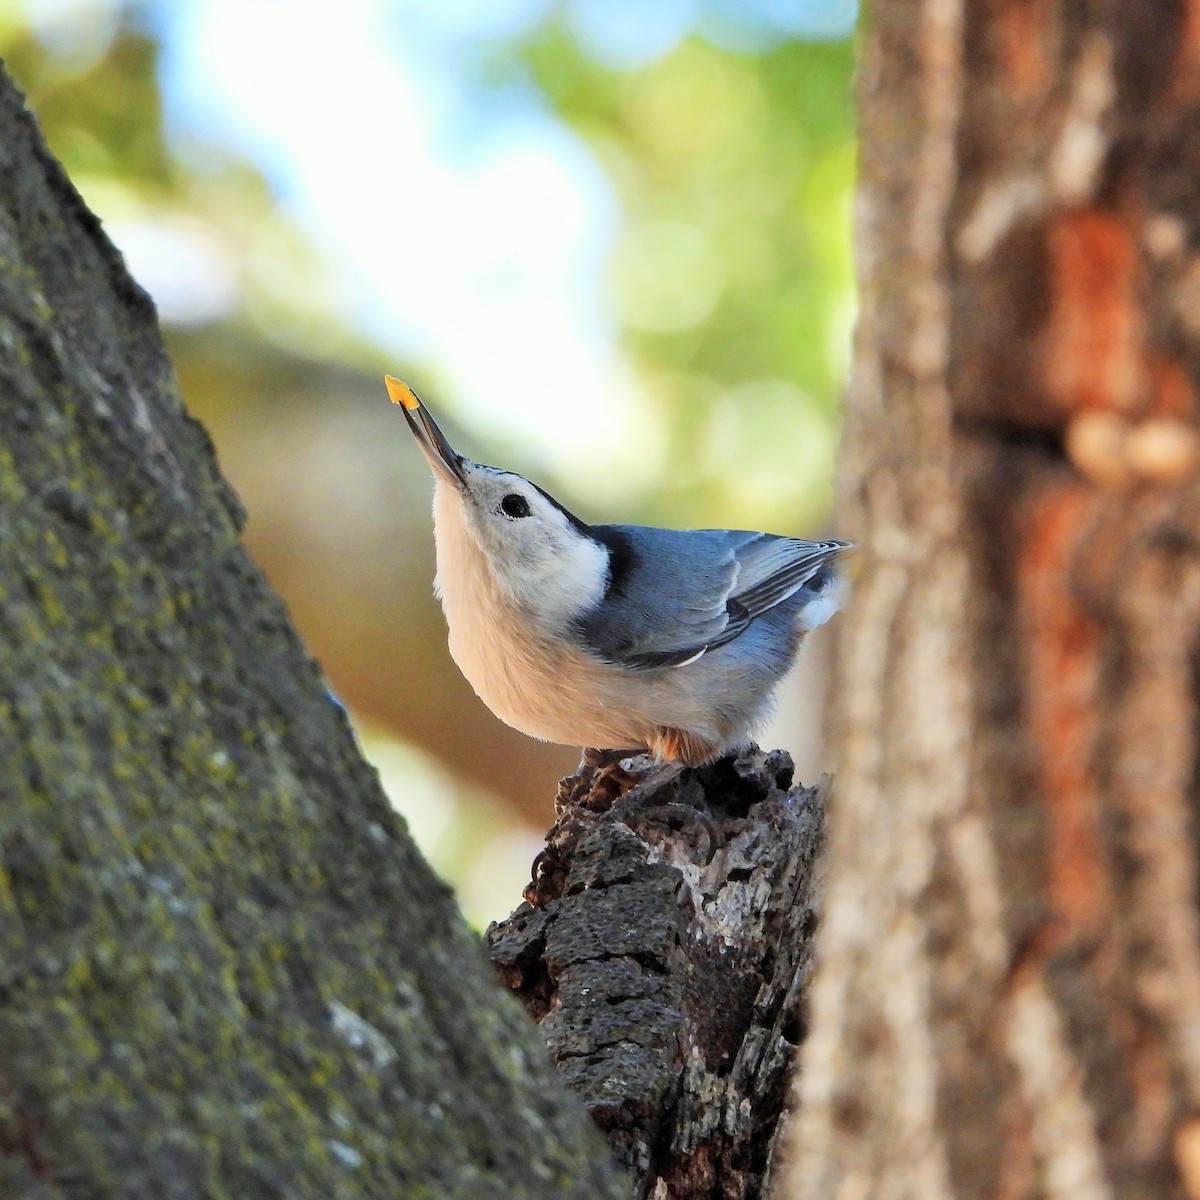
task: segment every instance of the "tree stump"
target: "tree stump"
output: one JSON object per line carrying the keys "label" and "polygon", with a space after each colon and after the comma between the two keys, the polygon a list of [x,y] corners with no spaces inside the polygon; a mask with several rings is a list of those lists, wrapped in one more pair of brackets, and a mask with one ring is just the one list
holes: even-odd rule
{"label": "tree stump", "polygon": [[577,773],[560,784],[556,819],[521,907],[486,933],[492,961],[539,1027],[563,1078],[589,1109],[638,1183],[638,1195],[679,1200],[758,1198],[766,1194],[783,1121],[790,1066],[805,1026],[805,998],[816,913],[814,864],[821,844],[826,787],[792,785],[793,764],[786,752],[756,750],[683,775],[647,801],[630,805],[616,796],[622,777],[645,766],[643,759],[622,763],[617,754],[587,751]]}

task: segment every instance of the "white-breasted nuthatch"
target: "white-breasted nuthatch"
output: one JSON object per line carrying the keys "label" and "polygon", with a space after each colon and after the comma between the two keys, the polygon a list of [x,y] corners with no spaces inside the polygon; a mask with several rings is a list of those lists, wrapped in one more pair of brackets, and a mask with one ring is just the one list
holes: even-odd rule
{"label": "white-breasted nuthatch", "polygon": [[813,542],[771,534],[731,530],[679,530],[584,523],[537,486],[516,473],[476,463],[455,452],[411,387],[388,375],[388,388],[434,472],[435,589],[445,610],[451,656],[481,699],[503,721],[528,735],[551,742],[607,749],[648,749],[660,762],[699,766],[745,744],[770,710],[773,692],[792,663],[804,634],[827,621],[840,606],[834,562],[851,544],[835,540]]}

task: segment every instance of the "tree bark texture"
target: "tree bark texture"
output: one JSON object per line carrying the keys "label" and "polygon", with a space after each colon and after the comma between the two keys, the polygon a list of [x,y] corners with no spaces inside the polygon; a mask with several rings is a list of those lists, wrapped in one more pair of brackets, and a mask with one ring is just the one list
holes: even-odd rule
{"label": "tree bark texture", "polygon": [[1200,1197],[1200,914],[1197,910],[1197,623],[1200,616],[1200,508],[1195,400],[1200,356],[1200,8],[1157,0],[1127,5],[1026,0],[877,0],[868,17],[861,76],[862,146],[858,224],[862,309],[846,423],[843,530],[862,544],[836,679],[838,777],[810,1036],[803,1052],[789,1194],[797,1198],[1021,1198]]}
{"label": "tree bark texture", "polygon": [[243,514],[217,474],[206,435],[184,414],[149,304],[45,147],[17,92],[0,72],[0,998],[0,1196],[16,1198],[385,1197],[619,1197],[629,1191],[583,1109],[559,1083],[524,1015],[501,990],[447,891],[419,858],[296,635],[237,540]]}
{"label": "tree bark texture", "polygon": [[804,1027],[814,913],[814,864],[822,836],[823,794],[791,783],[793,766],[786,753],[754,751],[697,772],[648,803],[613,801],[615,755],[606,766],[593,751],[560,793],[559,816],[522,907],[488,932],[492,960],[540,1028],[563,1077],[586,1104],[637,1181],[637,1194],[663,1200],[756,1200],[767,1195],[777,1162],[790,1066]]}

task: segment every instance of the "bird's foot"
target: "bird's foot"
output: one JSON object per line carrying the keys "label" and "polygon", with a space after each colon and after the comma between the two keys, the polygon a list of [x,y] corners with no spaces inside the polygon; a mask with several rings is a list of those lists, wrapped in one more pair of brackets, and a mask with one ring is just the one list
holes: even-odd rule
{"label": "bird's foot", "polygon": [[604,768],[611,773],[604,782],[617,781],[625,788],[608,802],[607,813],[645,840],[657,841],[691,830],[688,841],[695,841],[703,847],[703,862],[709,862],[722,841],[716,829],[706,815],[692,805],[681,801],[682,776],[687,769],[681,762],[661,762],[652,755],[644,753],[618,760]]}
{"label": "bird's foot", "polygon": [[634,750],[603,750],[585,749],[579,769],[576,774],[561,780],[555,800],[556,813],[560,814],[569,809],[600,813],[608,811],[618,804],[623,808],[637,806],[657,795],[676,780],[684,768],[680,763],[662,763],[647,753]]}
{"label": "bird's foot", "polygon": [[624,768],[626,777],[631,785],[619,795],[614,805],[625,812],[641,806],[653,799],[658,799],[667,788],[676,783],[685,768],[682,763],[675,762],[663,763],[655,761],[647,755],[639,755],[636,760],[624,759],[619,765]]}
{"label": "bird's foot", "polygon": [[575,774],[560,780],[555,798],[555,811],[558,816],[568,810],[607,811],[627,786],[620,762],[634,752],[614,750],[599,750],[587,748],[583,750],[580,764]]}

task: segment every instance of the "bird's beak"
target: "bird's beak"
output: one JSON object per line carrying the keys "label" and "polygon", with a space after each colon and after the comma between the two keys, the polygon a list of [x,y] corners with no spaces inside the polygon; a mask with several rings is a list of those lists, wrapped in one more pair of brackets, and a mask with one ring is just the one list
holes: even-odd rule
{"label": "bird's beak", "polygon": [[402,408],[406,420],[421,450],[436,473],[461,491],[467,491],[468,485],[462,457],[455,452],[413,389],[403,381],[389,375],[384,378],[390,400]]}

